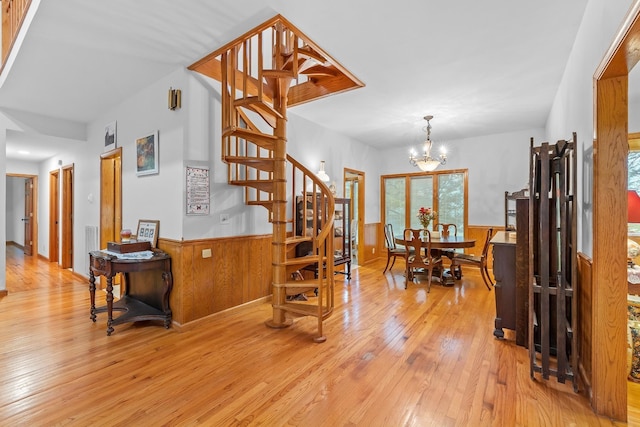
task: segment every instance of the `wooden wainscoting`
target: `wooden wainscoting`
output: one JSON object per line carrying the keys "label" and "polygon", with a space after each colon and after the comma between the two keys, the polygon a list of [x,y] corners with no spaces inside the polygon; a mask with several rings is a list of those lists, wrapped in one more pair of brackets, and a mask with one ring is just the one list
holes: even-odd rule
{"label": "wooden wainscoting", "polygon": [[[188,241],[178,241],[159,238],[158,247],[171,255],[172,259],[173,288],[170,300],[174,323],[181,325],[197,320],[218,312],[269,296],[272,292],[271,285],[272,280],[271,235],[262,236],[239,236]],[[205,257],[210,250],[211,257]]]}
{"label": "wooden wainscoting", "polygon": [[578,364],[580,377],[587,391],[586,395],[591,396],[591,383],[593,374],[592,369],[592,353],[593,337],[592,308],[593,304],[592,300],[593,296],[592,263],[591,258],[579,251],[577,255],[578,273],[578,316],[579,334],[578,338],[579,352],[579,359]]}
{"label": "wooden wainscoting", "polygon": [[[504,230],[504,226],[475,225],[469,225],[467,228],[468,233],[468,237],[476,240],[475,246],[471,248],[465,249],[465,253],[481,256],[487,231],[489,228],[493,228],[493,236],[498,231]],[[487,261],[489,269],[492,269],[493,265],[493,252],[490,247],[488,253],[488,257]]]}
{"label": "wooden wainscoting", "polygon": [[374,261],[382,256],[386,256],[386,250],[384,244],[384,235],[382,231],[382,223],[372,223],[368,224],[365,224],[364,231],[364,243],[365,247],[363,265]]}

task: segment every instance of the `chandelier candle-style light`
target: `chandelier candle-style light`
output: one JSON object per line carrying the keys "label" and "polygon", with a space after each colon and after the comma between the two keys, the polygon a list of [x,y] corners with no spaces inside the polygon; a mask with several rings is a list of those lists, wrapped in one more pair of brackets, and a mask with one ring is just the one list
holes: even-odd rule
{"label": "chandelier candle-style light", "polygon": [[316,175],[320,178],[321,181],[325,182],[325,183],[330,181],[330,177],[328,175],[325,171],[325,161],[321,161],[320,164],[320,169]]}
{"label": "chandelier candle-style light", "polygon": [[410,152],[409,160],[411,164],[426,172],[435,170],[440,164],[445,164],[447,159],[446,152],[442,149],[438,159],[432,158],[430,153],[433,143],[430,138],[431,129],[430,120],[434,118],[432,115],[428,115],[423,118],[427,121],[427,125],[424,129],[427,133],[423,148],[423,154],[419,156],[417,154],[413,148]]}

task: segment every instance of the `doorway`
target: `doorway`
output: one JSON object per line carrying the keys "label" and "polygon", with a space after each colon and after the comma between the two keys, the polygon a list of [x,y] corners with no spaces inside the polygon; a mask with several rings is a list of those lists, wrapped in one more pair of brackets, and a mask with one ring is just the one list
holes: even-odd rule
{"label": "doorway", "polygon": [[364,172],[347,168],[344,168],[344,195],[351,200],[351,210],[349,218],[352,218],[351,230],[352,236],[352,252],[354,256],[352,260],[352,265],[362,265],[364,262],[364,252],[365,248],[364,241],[364,201],[365,191],[364,182],[365,176]]}
{"label": "doorway", "polygon": [[6,230],[7,242],[17,246],[23,251],[25,256],[32,256],[37,254],[38,243],[37,204],[37,187],[38,177],[35,175],[11,174],[7,174],[6,191],[7,202],[6,211]]}
{"label": "doorway", "polygon": [[117,148],[101,155],[100,203],[100,248],[106,247],[108,241],[117,241],[117,237],[122,227],[122,185],[121,166],[122,148]]}

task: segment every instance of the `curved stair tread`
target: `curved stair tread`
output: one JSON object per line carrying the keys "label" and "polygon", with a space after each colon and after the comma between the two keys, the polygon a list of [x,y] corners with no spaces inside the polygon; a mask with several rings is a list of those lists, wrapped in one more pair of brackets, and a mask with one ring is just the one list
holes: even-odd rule
{"label": "curved stair tread", "polygon": [[234,156],[225,156],[224,161],[231,163],[236,163],[240,164],[267,172],[274,172],[274,159],[265,157]]}
{"label": "curved stair tread", "polygon": [[273,191],[273,180],[232,180],[228,183],[233,185],[249,187],[254,188],[258,190],[270,193],[274,192]]}
{"label": "curved stair tread", "polygon": [[231,136],[241,138],[251,142],[267,150],[273,150],[275,142],[278,138],[276,136],[244,128],[232,126],[224,130],[222,134],[223,138]]}
{"label": "curved stair tread", "polygon": [[278,118],[283,118],[282,114],[276,110],[268,103],[256,96],[248,96],[250,97],[239,98],[234,101],[234,105],[237,107],[241,107],[249,109],[260,115],[272,128],[276,128]]}

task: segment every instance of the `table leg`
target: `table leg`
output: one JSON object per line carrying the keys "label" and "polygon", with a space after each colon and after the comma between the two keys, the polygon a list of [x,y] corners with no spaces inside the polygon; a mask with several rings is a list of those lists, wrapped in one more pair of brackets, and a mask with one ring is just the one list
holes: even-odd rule
{"label": "table leg", "polygon": [[95,292],[96,288],[95,283],[95,277],[92,270],[90,272],[89,284],[90,298],[91,303],[90,310],[90,319],[94,322],[96,322],[95,303]]}
{"label": "table leg", "polygon": [[163,310],[165,315],[164,324],[164,328],[169,329],[171,325],[172,312],[169,307],[169,295],[173,285],[172,278],[172,274],[169,268],[169,270],[162,273],[162,277],[164,282],[165,287],[165,291],[163,297]]}
{"label": "table leg", "polygon": [[114,300],[113,293],[113,275],[108,275],[107,278],[106,297],[108,318],[107,323],[107,334],[109,337],[114,330],[112,325],[113,321],[113,298]]}

